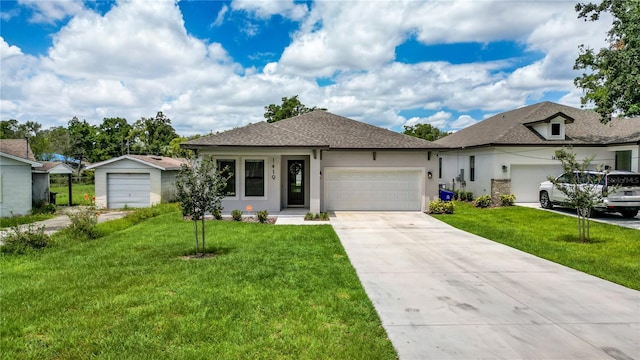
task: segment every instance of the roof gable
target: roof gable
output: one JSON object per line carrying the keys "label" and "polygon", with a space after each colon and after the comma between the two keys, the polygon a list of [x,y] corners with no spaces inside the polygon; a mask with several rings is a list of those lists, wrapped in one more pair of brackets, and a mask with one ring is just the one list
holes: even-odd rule
{"label": "roof gable", "polygon": [[320,110],[311,112],[273,123],[261,122],[200,138],[182,144],[183,147],[192,148],[211,146],[273,147],[322,147],[332,149],[425,149],[442,148],[442,146],[431,142],[378,127]]}
{"label": "roof gable", "polygon": [[92,169],[123,160],[130,160],[136,162],[161,170],[179,170],[183,164],[188,165],[188,159],[166,157],[150,155],[124,155],[119,157],[90,165],[85,169]]}

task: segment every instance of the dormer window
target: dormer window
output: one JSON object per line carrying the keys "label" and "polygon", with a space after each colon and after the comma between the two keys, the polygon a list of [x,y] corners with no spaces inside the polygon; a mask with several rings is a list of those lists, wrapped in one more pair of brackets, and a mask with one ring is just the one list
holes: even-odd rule
{"label": "dormer window", "polygon": [[574,123],[574,119],[562,113],[557,113],[547,118],[533,121],[523,124],[533,131],[544,140],[566,140],[566,124]]}

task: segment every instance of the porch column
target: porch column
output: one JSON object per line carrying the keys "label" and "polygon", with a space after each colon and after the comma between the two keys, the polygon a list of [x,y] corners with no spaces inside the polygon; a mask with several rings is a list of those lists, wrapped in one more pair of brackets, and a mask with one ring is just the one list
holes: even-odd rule
{"label": "porch column", "polygon": [[320,212],[320,193],[321,183],[320,174],[321,162],[319,154],[316,156],[310,156],[310,180],[309,178],[310,189],[309,212],[316,214]]}

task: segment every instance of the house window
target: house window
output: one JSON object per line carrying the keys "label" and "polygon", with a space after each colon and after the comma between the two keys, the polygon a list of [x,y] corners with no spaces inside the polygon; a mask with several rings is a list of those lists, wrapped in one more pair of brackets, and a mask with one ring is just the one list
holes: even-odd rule
{"label": "house window", "polygon": [[633,151],[630,150],[626,151],[616,151],[615,156],[615,169],[618,170],[622,170],[631,171],[632,156],[632,152]]}
{"label": "house window", "polygon": [[264,160],[260,160],[246,159],[245,162],[245,196],[264,196],[265,192],[264,185],[265,185],[264,178]]}
{"label": "house window", "polygon": [[475,181],[475,156],[470,156],[469,160],[470,174],[469,172],[470,180],[471,181]]}
{"label": "house window", "polygon": [[551,124],[551,135],[554,136],[560,136],[561,134],[561,130],[560,125],[562,125],[558,123],[555,123]]}
{"label": "house window", "polygon": [[224,192],[225,196],[231,197],[236,196],[236,160],[230,159],[217,159],[217,170],[222,172],[222,176],[226,178],[228,177],[227,183]]}
{"label": "house window", "polygon": [[438,176],[440,180],[442,177],[442,166],[443,160],[441,156],[439,159],[439,169]]}

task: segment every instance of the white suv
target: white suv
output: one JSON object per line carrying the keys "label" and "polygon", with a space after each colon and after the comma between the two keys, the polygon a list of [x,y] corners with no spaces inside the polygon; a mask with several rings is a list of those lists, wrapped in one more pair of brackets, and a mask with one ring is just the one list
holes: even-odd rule
{"label": "white suv", "polygon": [[[607,194],[600,203],[596,204],[594,210],[602,212],[619,212],[624,218],[631,218],[635,217],[640,209],[640,174],[626,171],[610,171],[606,172],[588,171],[577,176],[583,184],[595,184],[597,179],[601,180],[596,184],[596,190],[606,192],[608,187],[614,187],[615,190]],[[556,188],[551,181],[545,181],[540,184],[539,191],[539,197],[541,208],[551,209],[555,205],[561,205],[565,204],[567,199],[566,195]],[[569,185],[570,174],[564,174],[555,179],[561,184],[565,184]]]}

